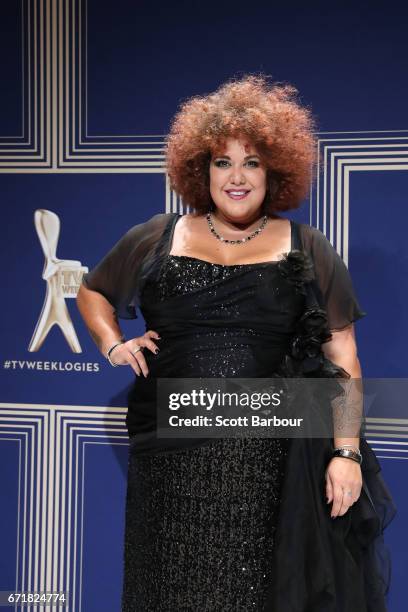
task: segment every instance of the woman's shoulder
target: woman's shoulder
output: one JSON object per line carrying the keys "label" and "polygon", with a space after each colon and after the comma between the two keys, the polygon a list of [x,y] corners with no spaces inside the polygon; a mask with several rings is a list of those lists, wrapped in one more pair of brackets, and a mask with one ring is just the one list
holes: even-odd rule
{"label": "woman's shoulder", "polygon": [[324,232],[317,228],[306,223],[298,223],[301,245],[303,249],[310,254],[315,264],[319,263],[322,268],[327,268],[333,265],[344,266],[344,263],[340,255]]}
{"label": "woman's shoulder", "polygon": [[161,213],[157,213],[152,216],[144,222],[143,221],[142,225],[156,227],[164,227],[173,219],[178,216],[178,213],[170,212]]}
{"label": "woman's shoulder", "polygon": [[139,256],[141,251],[148,252],[149,248],[154,246],[167,233],[166,228],[170,228],[173,219],[178,216],[177,213],[157,213],[145,221],[140,222],[129,227],[114,245],[111,253],[120,253],[122,257],[133,253]]}
{"label": "woman's shoulder", "polygon": [[324,236],[323,232],[314,226],[311,225],[303,222],[296,222],[298,226],[301,233],[305,236],[315,237]]}
{"label": "woman's shoulder", "polygon": [[128,229],[127,234],[130,237],[135,236],[146,237],[146,234],[155,234],[160,235],[171,223],[178,215],[177,213],[157,213],[145,221],[135,224]]}
{"label": "woman's shoulder", "polygon": [[319,229],[309,224],[301,222],[296,222],[298,227],[302,244],[304,249],[310,250],[314,250],[320,247],[328,249],[333,248],[329,240],[323,232]]}

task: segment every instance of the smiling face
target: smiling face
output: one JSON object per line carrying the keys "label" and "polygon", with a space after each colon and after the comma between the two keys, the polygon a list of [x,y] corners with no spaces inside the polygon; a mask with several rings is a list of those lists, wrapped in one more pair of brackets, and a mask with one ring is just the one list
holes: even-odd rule
{"label": "smiling face", "polygon": [[261,206],[265,196],[267,187],[266,180],[266,169],[252,144],[244,138],[227,138],[224,152],[212,156],[209,170],[210,184],[210,193],[213,201],[217,208],[216,214],[228,221],[240,223],[250,222],[260,217],[262,213]]}

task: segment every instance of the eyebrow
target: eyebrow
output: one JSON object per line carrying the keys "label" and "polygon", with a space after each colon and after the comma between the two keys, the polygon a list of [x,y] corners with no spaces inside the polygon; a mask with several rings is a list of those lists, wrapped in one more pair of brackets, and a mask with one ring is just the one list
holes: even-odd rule
{"label": "eyebrow", "polygon": [[[245,157],[244,160],[254,157],[258,157],[259,159],[259,155],[257,154],[253,154]],[[216,156],[216,158],[220,158],[231,159],[228,155],[218,155],[220,156]]]}

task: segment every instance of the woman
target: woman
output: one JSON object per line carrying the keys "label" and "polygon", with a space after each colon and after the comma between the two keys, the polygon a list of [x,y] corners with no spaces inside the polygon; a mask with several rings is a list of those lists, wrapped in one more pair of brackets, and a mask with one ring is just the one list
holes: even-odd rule
{"label": "woman", "polygon": [[[194,211],[190,215],[159,214],[129,230],[83,281],[77,304],[94,340],[113,366],[129,365],[137,376],[130,392],[126,423],[130,439],[125,545],[125,569],[122,612],[263,610],[271,612],[384,612],[389,579],[389,563],[381,532],[396,512],[373,453],[363,437],[324,439],[239,437],[215,439],[165,439],[156,436],[156,382],[158,378],[231,377],[258,378],[274,376],[297,377],[361,378],[352,323],[366,314],[359,307],[346,266],[324,235],[313,227],[287,220],[278,213],[298,207],[308,190],[315,156],[314,124],[310,111],[299,104],[294,87],[271,84],[262,76],[249,76],[226,83],[211,95],[186,100],[175,117],[166,143],[167,167],[172,187]],[[144,316],[147,331],[143,336],[124,340],[117,317],[135,318],[137,306]]]}

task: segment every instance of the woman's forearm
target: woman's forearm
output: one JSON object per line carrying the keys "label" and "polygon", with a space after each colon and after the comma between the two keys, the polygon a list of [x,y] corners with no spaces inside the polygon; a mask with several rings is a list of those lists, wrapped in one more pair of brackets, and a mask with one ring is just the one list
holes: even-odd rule
{"label": "woman's forearm", "polygon": [[[353,433],[359,433],[361,428],[363,412],[362,372],[357,353],[357,347],[355,339],[354,326],[352,325],[345,329],[332,334],[332,340],[322,345],[322,349],[325,354],[332,362],[346,370],[350,375],[350,382],[346,382],[347,405],[339,407],[340,414],[339,421],[342,428],[346,422],[346,428]],[[341,437],[337,435],[332,439],[336,448],[345,444],[349,444],[359,447],[360,438],[356,435],[350,435],[347,437]]]}
{"label": "woman's forearm", "polygon": [[106,355],[108,348],[122,337],[122,333],[114,310],[112,306],[104,296],[81,285],[76,300],[77,306],[91,336],[95,342],[102,354]]}
{"label": "woman's forearm", "polygon": [[[351,376],[350,383],[350,388],[347,389],[348,393],[349,403],[347,407],[348,413],[348,418],[356,417],[357,422],[355,426],[359,431],[361,427],[363,406],[362,403],[362,397],[360,381],[362,376],[362,372],[359,360],[357,356],[354,356],[354,358],[347,361],[347,359],[339,359],[340,363],[336,363],[344,368]],[[360,437],[334,437],[334,446],[339,447],[346,444],[355,446],[359,448]]]}

